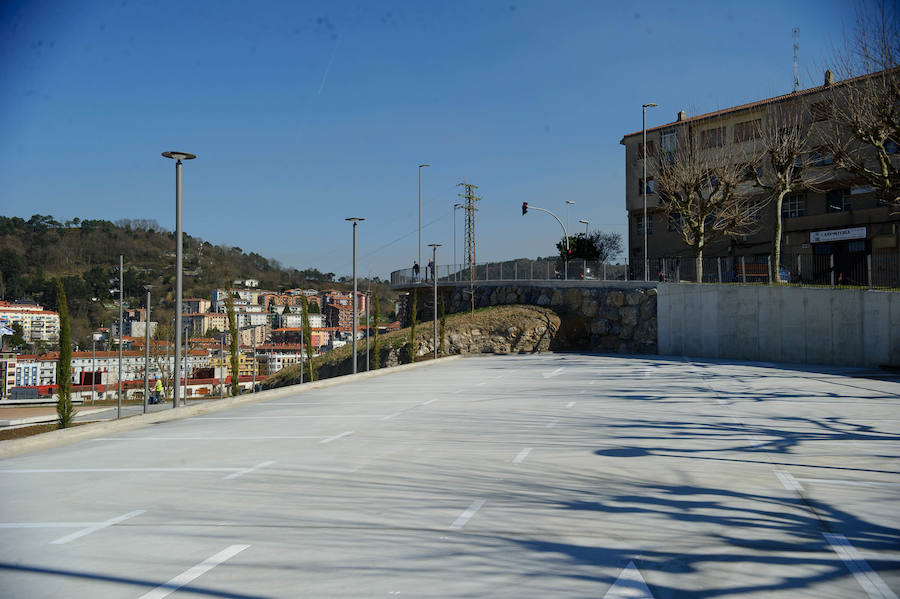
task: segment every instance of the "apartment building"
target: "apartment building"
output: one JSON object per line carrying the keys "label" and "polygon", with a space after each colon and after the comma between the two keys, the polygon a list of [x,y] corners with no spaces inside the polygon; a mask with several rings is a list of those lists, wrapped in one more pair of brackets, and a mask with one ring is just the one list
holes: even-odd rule
{"label": "apartment building", "polygon": [[[813,185],[805,191],[792,194],[785,198],[781,212],[783,226],[781,266],[791,279],[816,282],[830,272],[852,273],[856,283],[866,284],[866,256],[873,256],[876,264],[895,264],[894,259],[900,260],[900,217],[879,199],[877,193],[847,172],[834,168],[834,158],[823,145],[833,126],[829,118],[831,93],[842,86],[859,84],[860,79],[835,83],[826,75],[825,85],[691,117],[680,111],[675,120],[646,130],[647,148],[643,148],[643,130],[625,135],[620,142],[625,148],[626,176],[625,202],[628,215],[628,254],[633,276],[642,277],[645,225],[651,277],[663,276],[663,270],[672,266],[671,258],[684,259],[689,265],[694,254],[682,237],[677,214],[667,215],[654,188],[652,161],[672,156],[677,147],[687,144],[696,152],[728,151],[739,162],[748,162],[762,152],[759,130],[761,125],[788,114],[801,115],[810,132],[808,152],[801,159]],[[729,270],[739,261],[764,265],[774,251],[775,203],[771,202],[759,211],[759,228],[755,233],[722,239],[706,247],[705,258],[719,260],[719,266]],[[763,204],[767,199],[767,192],[756,185],[751,171],[738,192],[750,194]],[[644,224],[644,191],[643,168],[647,160],[647,220]],[[890,147],[894,160],[900,160],[897,143]]]}
{"label": "apartment building", "polygon": [[18,324],[22,327],[24,339],[29,343],[42,342],[57,343],[59,338],[59,316],[57,312],[50,311],[37,304],[15,303],[0,301],[0,322],[4,322],[9,326],[13,324]]}

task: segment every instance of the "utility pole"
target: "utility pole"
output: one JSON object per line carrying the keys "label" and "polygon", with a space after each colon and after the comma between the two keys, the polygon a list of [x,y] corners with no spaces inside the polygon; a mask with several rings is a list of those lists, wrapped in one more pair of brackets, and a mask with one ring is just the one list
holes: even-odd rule
{"label": "utility pole", "polygon": [[475,212],[477,211],[476,202],[480,201],[482,198],[475,196],[474,191],[478,186],[464,182],[457,185],[464,187],[464,192],[457,196],[464,200],[463,207],[466,215],[465,228],[465,266],[469,269],[470,283],[470,293],[471,309],[474,314],[475,304],[474,290],[475,270],[477,265],[475,247]]}

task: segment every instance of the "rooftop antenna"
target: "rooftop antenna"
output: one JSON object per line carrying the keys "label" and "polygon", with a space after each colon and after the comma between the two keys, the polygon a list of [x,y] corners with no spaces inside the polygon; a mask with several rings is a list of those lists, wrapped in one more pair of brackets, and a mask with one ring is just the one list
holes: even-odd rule
{"label": "rooftop antenna", "polygon": [[799,28],[794,27],[793,30],[793,92],[796,93],[799,89],[798,64],[799,40]]}

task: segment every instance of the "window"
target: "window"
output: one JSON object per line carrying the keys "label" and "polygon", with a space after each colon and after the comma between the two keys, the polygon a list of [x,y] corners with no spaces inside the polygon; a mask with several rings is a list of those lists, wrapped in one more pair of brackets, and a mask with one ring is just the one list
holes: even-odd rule
{"label": "window", "polygon": [[825,147],[814,148],[811,154],[811,161],[813,166],[819,167],[832,165],[834,161],[834,155]]}
{"label": "window", "polygon": [[680,213],[672,213],[669,217],[667,230],[670,232],[679,232],[683,229],[683,225],[682,218]]}
{"label": "window", "polygon": [[[647,156],[654,156],[655,150],[654,145],[654,141],[651,140],[647,142]],[[639,142],[638,145],[638,158],[641,159],[645,157],[643,143]]]}
{"label": "window", "polygon": [[739,143],[751,140],[752,139],[758,139],[761,135],[761,119],[752,120],[738,123],[734,126],[734,142]]}
{"label": "window", "polygon": [[822,101],[811,104],[810,109],[813,121],[816,122],[830,120],[832,113],[832,109],[831,104],[827,101]]}
{"label": "window", "polygon": [[887,153],[892,155],[900,153],[900,146],[896,141],[888,140],[885,144],[885,149]]}
{"label": "window", "polygon": [[787,218],[800,217],[805,215],[805,206],[806,200],[804,194],[794,194],[785,197],[782,204],[782,217]]}
{"label": "window", "polygon": [[[647,194],[649,195],[655,193],[655,188],[654,181],[653,177],[648,177],[647,182]],[[643,195],[644,191],[643,179],[641,177],[639,180],[639,194]]]}
{"label": "window", "polygon": [[700,145],[703,149],[723,146],[725,142],[725,134],[726,130],[725,127],[717,127],[719,128],[708,129],[700,132]]}
{"label": "window", "polygon": [[674,128],[665,130],[661,133],[661,150],[664,152],[674,152],[677,145],[677,129]]}
{"label": "window", "polygon": [[847,211],[851,209],[851,195],[849,189],[837,189],[826,192],[826,206],[827,212],[834,212]]}
{"label": "window", "polygon": [[[636,216],[635,218],[637,233],[639,235],[643,235],[643,216]],[[652,216],[648,215],[648,225],[647,234],[649,235],[653,234],[653,223]]]}

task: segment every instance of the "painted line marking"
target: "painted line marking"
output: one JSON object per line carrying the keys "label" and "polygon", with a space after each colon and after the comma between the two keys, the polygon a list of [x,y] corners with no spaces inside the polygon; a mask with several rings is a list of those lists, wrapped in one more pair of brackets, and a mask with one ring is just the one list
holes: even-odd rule
{"label": "painted line marking", "polygon": [[99,472],[122,472],[126,473],[149,472],[230,472],[241,470],[241,468],[218,467],[198,468],[186,468],[87,468],[65,469],[20,469],[0,470],[0,473],[10,473],[14,474],[25,473],[76,473]]}
{"label": "painted line marking", "polygon": [[432,398],[434,399],[431,399],[422,403],[421,405],[430,405],[430,404],[435,402],[439,400],[436,398]]}
{"label": "painted line marking", "polygon": [[872,599],[898,599],[897,595],[892,591],[876,572],[874,572],[868,564],[850,543],[845,536],[838,534],[824,533],[824,537],[854,576],[867,595]]}
{"label": "painted line marking", "polygon": [[575,406],[576,404],[576,402],[574,401],[572,401],[568,403],[566,407],[569,408],[571,408]]}
{"label": "painted line marking", "polygon": [[551,378],[557,376],[558,376],[564,371],[564,367],[560,367],[550,372],[543,372],[542,375],[545,378]]}
{"label": "painted line marking", "polygon": [[347,431],[331,437],[329,437],[319,442],[322,444],[329,443],[347,436],[352,435],[355,431]]}
{"label": "painted line marking", "polygon": [[716,400],[719,405],[726,405],[727,402],[724,400],[720,398],[717,398]]}
{"label": "painted line marking", "polygon": [[476,500],[465,510],[460,515],[450,526],[449,528],[455,530],[462,529],[466,524],[481,508],[485,504],[485,500]]}
{"label": "painted line marking", "polygon": [[224,480],[228,480],[235,479],[244,475],[276,463],[276,461],[264,461],[252,467],[241,470],[228,475],[222,478]]}
{"label": "painted line marking", "polygon": [[85,528],[94,526],[100,524],[96,522],[34,522],[32,523],[0,523],[0,529],[14,529],[37,528]]}
{"label": "painted line marking", "polygon": [[109,437],[92,439],[89,441],[188,441],[220,441],[243,440],[269,440],[320,439],[324,437],[320,436],[257,436],[235,437],[227,436],[229,437]]}
{"label": "painted line marking", "polygon": [[532,450],[532,448],[526,448],[521,450],[512,461],[512,463],[517,464],[522,463],[526,458]]}
{"label": "painted line marking", "polygon": [[111,526],[139,515],[145,513],[146,510],[136,510],[126,514],[113,518],[104,522],[96,523],[83,529],[62,537],[51,542],[53,544],[65,544],[82,537],[97,531]]}
{"label": "painted line marking", "polygon": [[557,423],[558,423],[558,419],[552,419],[546,426],[546,428],[550,429],[554,428]]}
{"label": "painted line marking", "polygon": [[370,418],[379,418],[383,416],[382,414],[342,414],[338,415],[295,415],[273,416],[256,416],[234,417],[197,417],[197,420],[275,420],[294,419],[317,418],[345,418],[349,417]]}
{"label": "painted line marking", "polygon": [[604,599],[654,599],[652,594],[644,579],[635,565],[631,560],[626,567],[622,569],[616,581],[604,596]]}
{"label": "painted line marking", "polygon": [[476,384],[475,386],[483,386],[487,384],[486,380],[481,382]]}
{"label": "painted line marking", "polygon": [[787,472],[782,470],[774,470],[775,474],[782,483],[786,490],[797,491],[803,491],[803,487],[794,476]]}
{"label": "painted line marking", "polygon": [[596,381],[597,380],[592,380],[588,383],[591,385],[594,385]]}
{"label": "painted line marking", "polygon": [[383,417],[382,420],[389,420],[397,416],[402,414],[406,410],[403,410],[396,412]]}
{"label": "painted line marking", "polygon": [[798,481],[810,483],[831,484],[857,486],[880,486],[895,487],[900,486],[900,483],[872,481],[858,481],[834,479],[799,478]]}
{"label": "painted line marking", "polygon": [[582,395],[586,394],[586,390],[582,390],[578,393],[581,395]]}
{"label": "painted line marking", "polygon": [[175,591],[191,582],[213,568],[250,547],[250,545],[232,545],[223,550],[175,577],[140,597],[140,599],[163,599]]}

